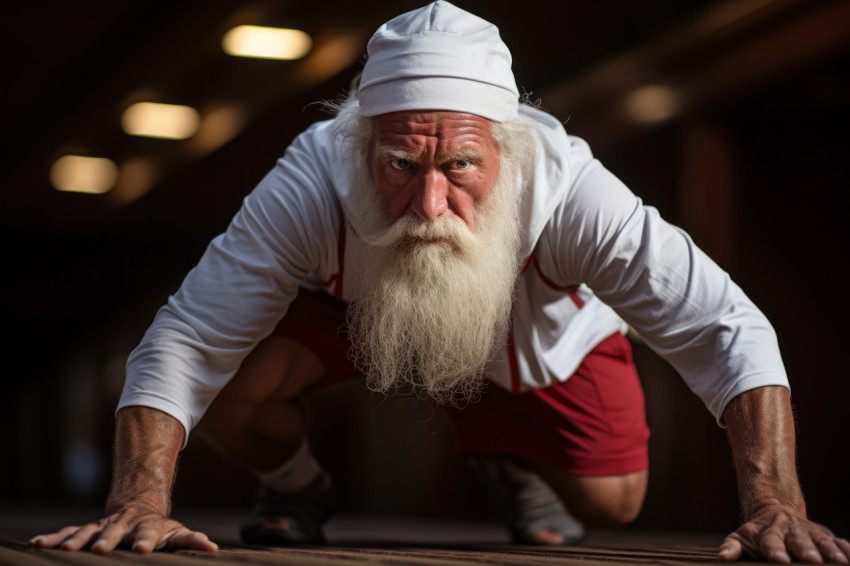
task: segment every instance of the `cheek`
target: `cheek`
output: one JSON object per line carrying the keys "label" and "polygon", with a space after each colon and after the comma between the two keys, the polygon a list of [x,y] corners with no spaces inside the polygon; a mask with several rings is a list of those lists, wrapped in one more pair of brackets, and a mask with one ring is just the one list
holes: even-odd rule
{"label": "cheek", "polygon": [[498,152],[491,148],[487,155],[488,158],[485,166],[478,170],[478,174],[475,181],[475,190],[471,191],[475,199],[476,204],[480,204],[485,199],[495,185],[501,165],[501,160],[498,155]]}
{"label": "cheek", "polygon": [[485,200],[491,191],[496,181],[496,174],[488,171],[487,173],[482,173],[475,184],[474,190],[470,191],[477,204],[479,204],[484,200]]}
{"label": "cheek", "polygon": [[461,188],[453,192],[450,198],[451,207],[452,211],[466,223],[471,228],[475,227],[476,214],[482,205],[489,191],[489,186],[483,178],[481,183],[467,184]]}
{"label": "cheek", "polygon": [[397,218],[403,215],[405,211],[404,208],[405,200],[402,191],[396,186],[380,175],[375,175],[375,187],[378,198],[381,204],[392,218]]}
{"label": "cheek", "polygon": [[493,171],[482,172],[476,179],[474,183],[467,185],[464,190],[460,194],[461,199],[459,200],[458,207],[460,214],[472,228],[474,226],[477,212],[482,206],[493,189],[497,178],[497,169]]}
{"label": "cheek", "polygon": [[492,190],[495,184],[497,176],[496,172],[488,171],[480,171],[473,181],[465,184],[463,188],[463,192],[469,199],[474,207],[480,207],[488,197]]}

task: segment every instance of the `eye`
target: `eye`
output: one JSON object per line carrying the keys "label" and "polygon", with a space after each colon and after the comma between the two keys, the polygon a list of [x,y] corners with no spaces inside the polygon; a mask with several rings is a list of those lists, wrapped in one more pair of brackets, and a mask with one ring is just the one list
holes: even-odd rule
{"label": "eye", "polygon": [[471,162],[467,160],[461,159],[459,159],[454,162],[453,167],[455,169],[459,170],[463,170],[468,168],[471,166]]}
{"label": "eye", "polygon": [[408,160],[403,158],[398,158],[390,161],[390,165],[395,169],[400,170],[404,170],[408,169],[412,167],[412,163]]}

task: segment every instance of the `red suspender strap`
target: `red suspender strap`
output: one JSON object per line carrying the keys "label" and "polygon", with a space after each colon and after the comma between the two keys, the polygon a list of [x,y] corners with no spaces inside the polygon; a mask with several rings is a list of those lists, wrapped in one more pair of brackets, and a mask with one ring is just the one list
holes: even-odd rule
{"label": "red suspender strap", "polygon": [[343,289],[344,261],[345,255],[346,236],[345,219],[341,220],[338,235],[338,268],[337,272],[329,277],[325,283],[325,287],[329,287],[336,282],[333,292],[335,298],[342,299]]}
{"label": "red suspender strap", "polygon": [[542,271],[535,257],[533,263],[535,270],[543,282],[548,286],[553,289],[567,293],[578,308],[582,308],[584,304],[577,294],[578,287],[577,285],[563,286],[557,284],[547,277]]}
{"label": "red suspender strap", "polygon": [[510,326],[508,333],[506,348],[508,353],[511,378],[511,391],[518,394],[521,390],[520,376],[517,357],[513,342],[513,325]]}

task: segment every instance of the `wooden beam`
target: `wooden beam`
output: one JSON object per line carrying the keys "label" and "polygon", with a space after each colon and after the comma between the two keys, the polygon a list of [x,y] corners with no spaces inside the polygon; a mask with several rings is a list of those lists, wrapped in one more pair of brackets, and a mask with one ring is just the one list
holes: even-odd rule
{"label": "wooden beam", "polygon": [[[559,117],[569,119],[568,128],[574,133],[586,137],[597,150],[610,149],[633,137],[637,133],[670,117],[698,114],[707,108],[739,96],[847,51],[850,46],[850,3],[845,0],[747,0],[739,2],[722,3],[678,31],[645,46],[616,57],[578,77],[568,79],[543,93],[544,108]],[[642,120],[630,110],[629,101],[641,88],[654,85],[664,87],[656,95],[664,94],[671,111],[659,118]]]}
{"label": "wooden beam", "polygon": [[723,127],[712,121],[696,120],[687,123],[683,130],[682,177],[678,187],[679,210],[681,221],[699,247],[706,251],[725,271],[734,271],[737,258],[736,247],[737,212],[739,207],[737,196],[739,177],[734,143]]}

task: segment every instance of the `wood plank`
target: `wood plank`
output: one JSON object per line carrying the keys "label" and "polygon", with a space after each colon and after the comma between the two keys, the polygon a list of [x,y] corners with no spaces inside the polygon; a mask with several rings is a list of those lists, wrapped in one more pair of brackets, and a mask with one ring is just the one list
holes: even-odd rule
{"label": "wood plank", "polygon": [[56,563],[46,558],[35,553],[25,552],[2,546],[0,546],[0,565],[33,566],[56,566]]}
{"label": "wood plank", "polygon": [[615,533],[580,545],[557,547],[520,546],[503,544],[444,545],[431,543],[371,543],[360,546],[355,542],[335,545],[277,548],[257,546],[224,545],[218,553],[185,550],[157,552],[143,556],[127,550],[115,551],[105,556],[48,549],[34,549],[15,537],[0,537],[0,566],[11,564],[25,566],[123,566],[148,564],[162,566],[244,566],[249,565],[290,566],[514,566],[521,564],[532,566],[586,566],[619,564],[626,565],[644,564],[676,566],[710,563],[716,566],[716,543],[713,539],[667,534],[651,537],[627,533]]}
{"label": "wood plank", "polygon": [[422,566],[438,564],[442,566],[469,566],[479,564],[513,565],[517,563],[548,565],[583,564],[587,566],[587,562],[634,564],[654,563],[658,564],[706,562],[715,563],[716,550],[713,546],[685,545],[657,548],[652,545],[622,545],[603,545],[544,548],[529,546],[491,546],[479,548],[453,548],[393,546],[389,547],[347,547],[245,548],[221,549],[219,555],[271,564],[285,563],[312,566],[319,562],[324,563],[342,561],[349,563],[356,561],[361,564],[402,564],[412,566]]}

